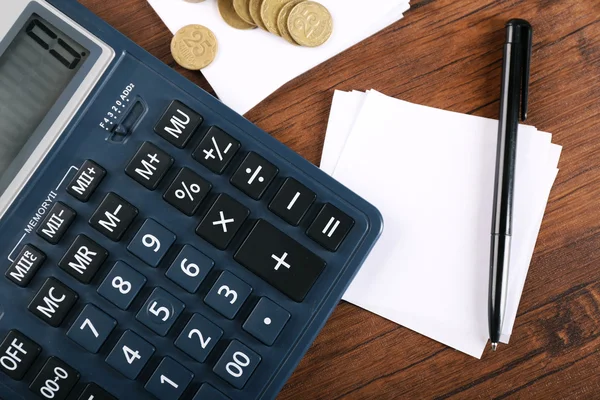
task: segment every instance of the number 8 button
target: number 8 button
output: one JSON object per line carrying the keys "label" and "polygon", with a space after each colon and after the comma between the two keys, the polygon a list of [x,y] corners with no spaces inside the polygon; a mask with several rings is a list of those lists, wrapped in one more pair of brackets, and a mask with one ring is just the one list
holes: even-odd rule
{"label": "number 8 button", "polygon": [[238,389],[242,389],[260,362],[262,358],[256,353],[238,341],[233,340],[230,344],[214,367],[213,372]]}

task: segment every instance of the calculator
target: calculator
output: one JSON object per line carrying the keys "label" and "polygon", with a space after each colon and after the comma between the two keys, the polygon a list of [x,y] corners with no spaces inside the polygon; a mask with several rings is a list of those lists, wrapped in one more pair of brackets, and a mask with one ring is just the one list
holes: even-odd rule
{"label": "calculator", "polygon": [[[2,275],[0,279],[0,395],[2,399],[106,400],[113,399],[206,400],[275,398],[325,323],[381,233],[383,222],[376,208],[134,44],[74,0],[10,0],[0,4],[0,231]],[[190,46],[199,53],[207,44],[198,36]]]}

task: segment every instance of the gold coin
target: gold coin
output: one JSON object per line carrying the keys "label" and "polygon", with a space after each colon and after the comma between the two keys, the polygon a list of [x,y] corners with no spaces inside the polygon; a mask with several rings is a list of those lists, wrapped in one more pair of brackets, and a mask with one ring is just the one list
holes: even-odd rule
{"label": "gold coin", "polygon": [[261,7],[261,17],[268,31],[277,35],[281,37],[281,35],[277,26],[277,20],[279,13],[285,4],[291,0],[263,0]]}
{"label": "gold coin", "polygon": [[250,0],[249,4],[249,8],[250,14],[255,24],[261,28],[265,30],[267,30],[261,17],[260,12],[263,0]]}
{"label": "gold coin", "polygon": [[233,0],[233,6],[235,10],[239,17],[249,24],[256,25],[253,20],[251,14],[250,16],[250,11],[249,6],[250,0]]}
{"label": "gold coin", "polygon": [[218,43],[214,33],[207,28],[201,25],[187,25],[179,30],[172,39],[171,44],[171,52],[176,62],[183,67],[190,70],[199,70],[207,66],[212,63],[216,56],[218,48]]}
{"label": "gold coin", "polygon": [[294,45],[299,45],[295,42],[290,33],[287,24],[290,12],[295,6],[304,1],[305,0],[292,0],[285,4],[279,13],[277,21],[277,25],[280,33],[283,38]]}
{"label": "gold coin", "polygon": [[319,46],[326,42],[332,34],[333,28],[333,22],[332,17],[327,8],[318,3],[311,1],[304,1],[294,7],[290,13],[288,21],[288,28],[292,37],[298,44],[309,47],[314,47]]}
{"label": "gold coin", "polygon": [[251,29],[255,27],[255,25],[245,22],[237,13],[234,8],[233,4],[233,0],[218,0],[218,8],[221,15],[224,21],[229,25],[237,29]]}

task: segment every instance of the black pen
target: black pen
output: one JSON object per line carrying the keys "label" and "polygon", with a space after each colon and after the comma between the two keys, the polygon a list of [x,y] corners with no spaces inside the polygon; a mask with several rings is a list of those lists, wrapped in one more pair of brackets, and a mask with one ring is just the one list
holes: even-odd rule
{"label": "black pen", "polygon": [[507,291],[512,229],[512,220],[519,113],[523,121],[527,119],[528,92],[532,39],[532,27],[526,20],[512,19],[506,25],[506,38],[502,74],[502,86],[500,106],[493,211],[492,221],[488,315],[489,331],[492,349],[496,350],[500,338],[505,311]]}

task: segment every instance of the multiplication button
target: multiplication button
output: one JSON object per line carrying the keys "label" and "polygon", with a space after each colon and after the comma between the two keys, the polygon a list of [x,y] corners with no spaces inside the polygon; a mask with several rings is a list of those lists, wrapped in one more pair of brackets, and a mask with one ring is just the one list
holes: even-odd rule
{"label": "multiplication button", "polygon": [[50,357],[29,387],[31,391],[43,399],[62,400],[66,399],[69,394],[80,379],[80,374],[70,366],[56,357]]}
{"label": "multiplication button", "polygon": [[226,194],[220,194],[206,215],[196,229],[196,233],[219,249],[225,250],[235,235],[251,212],[244,206]]}

